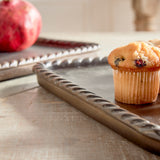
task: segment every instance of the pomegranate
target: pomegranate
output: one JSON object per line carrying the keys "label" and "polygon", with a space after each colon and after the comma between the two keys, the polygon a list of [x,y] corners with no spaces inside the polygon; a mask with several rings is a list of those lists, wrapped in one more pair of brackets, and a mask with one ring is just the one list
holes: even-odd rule
{"label": "pomegranate", "polygon": [[0,52],[11,52],[24,50],[34,44],[38,37],[41,29],[42,23],[41,16],[37,9],[30,3],[26,1],[20,0],[2,0],[0,3]]}

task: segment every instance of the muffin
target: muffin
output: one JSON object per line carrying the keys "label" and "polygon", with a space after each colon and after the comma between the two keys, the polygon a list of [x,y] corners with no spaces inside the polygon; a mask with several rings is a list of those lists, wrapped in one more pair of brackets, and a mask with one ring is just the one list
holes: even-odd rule
{"label": "muffin", "polygon": [[134,42],[124,46],[120,47],[112,51],[108,57],[108,62],[111,66],[113,69],[114,89],[115,95],[115,99],[120,102],[130,104],[143,104],[155,102],[157,98],[159,90],[159,80],[160,58],[160,49],[147,43],[143,42]]}
{"label": "muffin", "polygon": [[160,48],[160,40],[158,39],[152,39],[154,40],[149,40],[148,43],[149,44]]}
{"label": "muffin", "polygon": [[[147,42],[151,45],[156,46],[154,47],[159,47],[160,49],[160,40],[158,39],[152,39],[154,40],[150,40]],[[159,94],[160,92],[160,86],[159,88]],[[159,78],[159,82],[160,84],[160,80]],[[160,71],[159,74],[160,76]]]}

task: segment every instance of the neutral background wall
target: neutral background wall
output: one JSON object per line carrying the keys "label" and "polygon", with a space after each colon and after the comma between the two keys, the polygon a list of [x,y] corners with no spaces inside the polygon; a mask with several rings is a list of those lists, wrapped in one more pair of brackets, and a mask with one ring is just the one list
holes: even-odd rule
{"label": "neutral background wall", "polygon": [[[111,32],[109,31],[115,32],[134,31],[134,13],[132,7],[131,0],[27,0],[29,1],[37,7],[41,14],[42,15],[43,23],[42,33],[47,32]],[[160,28],[159,22],[158,24],[158,28]]]}

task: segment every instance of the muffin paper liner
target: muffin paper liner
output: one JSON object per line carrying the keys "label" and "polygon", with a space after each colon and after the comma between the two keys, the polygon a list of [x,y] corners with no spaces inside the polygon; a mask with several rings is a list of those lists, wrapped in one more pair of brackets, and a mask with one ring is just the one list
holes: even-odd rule
{"label": "muffin paper liner", "polygon": [[114,78],[114,82],[115,98],[117,101],[129,104],[142,104],[151,103],[155,101],[156,101],[159,91],[159,71],[149,72],[129,72],[123,71],[113,70]]}

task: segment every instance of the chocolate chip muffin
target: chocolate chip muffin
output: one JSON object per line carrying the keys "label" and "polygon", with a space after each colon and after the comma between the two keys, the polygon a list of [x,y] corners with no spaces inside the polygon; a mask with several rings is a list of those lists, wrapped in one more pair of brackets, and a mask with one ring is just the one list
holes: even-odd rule
{"label": "chocolate chip muffin", "polygon": [[108,62],[111,66],[113,68],[114,86],[115,94],[115,98],[117,101],[129,104],[143,104],[155,102],[157,98],[159,90],[159,81],[160,59],[160,48],[154,46],[144,42],[134,42],[125,46],[117,48],[111,52],[108,58]]}

